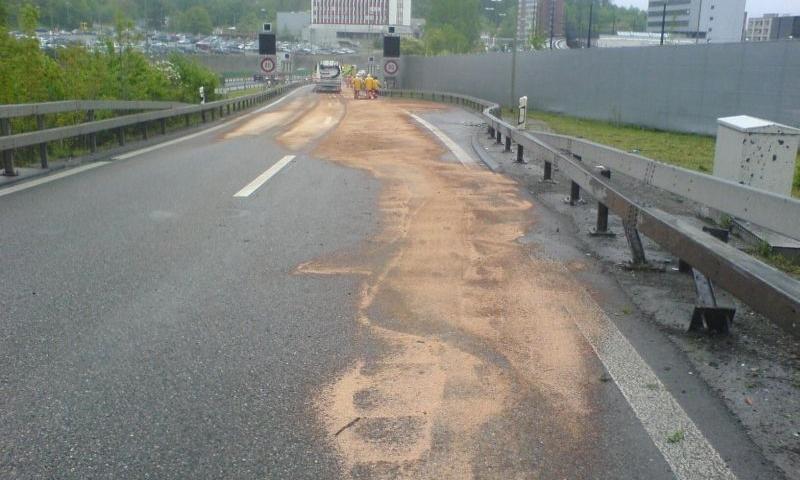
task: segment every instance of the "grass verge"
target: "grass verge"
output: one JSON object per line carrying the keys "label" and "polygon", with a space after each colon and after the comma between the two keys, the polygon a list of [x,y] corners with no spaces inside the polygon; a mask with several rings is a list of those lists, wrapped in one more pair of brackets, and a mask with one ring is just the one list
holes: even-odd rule
{"label": "grass verge", "polygon": [[[535,111],[528,114],[530,118],[545,124],[555,133],[585,138],[589,140],[631,152],[635,152],[649,158],[690,169],[707,173],[712,172],[715,147],[715,137],[662,131],[593,120],[589,120],[549,113]],[[798,160],[794,178],[793,196],[800,197],[800,154]]]}
{"label": "grass verge", "polygon": [[[555,114],[536,111],[529,113],[529,118],[544,124],[555,133],[583,138],[626,151],[635,152],[652,159],[706,173],[712,172],[715,149],[715,137],[655,130],[594,120],[590,120]],[[750,253],[766,263],[795,277],[800,279],[800,264],[775,253],[767,246],[753,249]],[[799,152],[793,183],[793,197],[800,197],[800,154]]]}

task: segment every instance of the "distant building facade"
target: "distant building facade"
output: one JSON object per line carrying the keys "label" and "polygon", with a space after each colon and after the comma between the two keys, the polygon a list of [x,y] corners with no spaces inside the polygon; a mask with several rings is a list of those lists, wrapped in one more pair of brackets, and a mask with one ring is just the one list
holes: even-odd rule
{"label": "distant building facade", "polygon": [[394,26],[399,34],[411,34],[411,20],[412,0],[311,0],[311,29],[316,38],[322,41],[329,41],[346,38],[360,38],[376,36],[384,33],[387,26]]}
{"label": "distant building facade", "polygon": [[766,41],[786,39],[800,39],[800,16],[781,16],[777,14],[767,14],[762,17],[752,18],[748,20],[746,36],[746,40],[755,42],[760,41]]}
{"label": "distant building facade", "polygon": [[544,37],[549,37],[551,36],[560,38],[565,36],[565,0],[539,0],[539,4],[537,8],[536,17],[537,24],[536,31],[537,35]]}
{"label": "distant building facade", "polygon": [[545,38],[553,37],[558,38],[564,37],[565,25],[565,0],[519,0],[518,9],[517,39],[519,43],[526,44],[533,34]]}
{"label": "distant building facade", "polygon": [[[718,43],[739,42],[743,40],[744,36],[746,12],[746,0],[650,0],[647,13],[647,31],[653,33],[660,33],[663,21],[666,33],[680,34],[710,43]],[[663,13],[666,5],[666,14]]]}

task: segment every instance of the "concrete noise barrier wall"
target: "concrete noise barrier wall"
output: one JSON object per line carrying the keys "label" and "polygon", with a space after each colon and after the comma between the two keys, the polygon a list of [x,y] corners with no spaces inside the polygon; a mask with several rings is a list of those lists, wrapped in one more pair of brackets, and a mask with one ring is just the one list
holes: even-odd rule
{"label": "concrete noise barrier wall", "polygon": [[[717,127],[716,118],[737,115],[749,115],[800,127],[800,39],[792,41],[601,49],[544,51],[518,54],[517,59],[516,97],[528,95],[530,108],[580,117],[637,125],[657,129],[714,135]],[[448,91],[470,95],[507,105],[512,104],[511,83],[511,54],[491,54],[404,58],[401,67],[402,88],[410,89]]]}

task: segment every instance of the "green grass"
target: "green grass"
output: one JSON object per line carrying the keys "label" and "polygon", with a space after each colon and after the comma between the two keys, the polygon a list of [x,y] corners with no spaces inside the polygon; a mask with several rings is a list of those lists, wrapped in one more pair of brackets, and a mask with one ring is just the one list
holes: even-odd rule
{"label": "green grass", "polygon": [[[652,159],[698,171],[709,173],[713,171],[713,162],[715,151],[715,137],[662,131],[626,125],[619,125],[609,122],[590,120],[555,114],[535,111],[529,113],[529,118],[544,123],[555,133],[582,138],[630,152],[635,151],[641,155]],[[800,279],[800,265],[780,255],[776,254],[767,245],[752,249],[750,253],[765,262],[795,277]],[[793,197],[800,197],[800,154],[798,154],[797,165],[794,178]],[[723,226],[730,226],[731,218],[723,219]]]}
{"label": "green grass", "polygon": [[[556,133],[583,138],[630,152],[636,152],[646,157],[698,171],[708,173],[712,172],[715,147],[715,137],[671,132],[615,124],[610,122],[582,119],[574,117],[536,111],[529,113],[529,118],[545,123]],[[798,155],[798,166],[795,173],[793,195],[800,198],[800,155]]]}
{"label": "green grass", "polygon": [[234,91],[227,93],[225,96],[226,99],[236,98],[257,93],[263,92],[265,88],[261,87],[252,88]]}

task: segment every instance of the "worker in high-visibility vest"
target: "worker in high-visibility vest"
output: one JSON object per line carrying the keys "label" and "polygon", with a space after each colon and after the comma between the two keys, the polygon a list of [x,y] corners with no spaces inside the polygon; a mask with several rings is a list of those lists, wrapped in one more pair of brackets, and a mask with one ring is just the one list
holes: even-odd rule
{"label": "worker in high-visibility vest", "polygon": [[379,91],[381,87],[381,83],[377,77],[373,79],[373,99],[377,98],[378,96]]}
{"label": "worker in high-visibility vest", "polygon": [[362,80],[360,77],[356,76],[353,80],[354,99],[358,99],[359,97],[360,91],[362,87]]}
{"label": "worker in high-visibility vest", "polygon": [[365,88],[367,92],[367,96],[369,100],[373,98],[374,86],[374,80],[371,74],[369,75],[368,75],[365,81]]}

